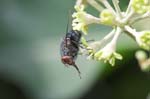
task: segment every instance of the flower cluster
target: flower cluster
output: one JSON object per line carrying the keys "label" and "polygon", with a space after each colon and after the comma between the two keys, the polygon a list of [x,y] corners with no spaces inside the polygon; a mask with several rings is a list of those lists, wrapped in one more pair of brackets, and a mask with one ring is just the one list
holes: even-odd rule
{"label": "flower cluster", "polygon": [[[106,35],[103,39],[96,41],[91,42],[87,42],[83,35],[81,42],[84,49],[80,49],[82,50],[81,52],[86,54],[87,56],[88,54],[88,59],[101,60],[102,60],[109,63],[113,66],[115,65],[115,60],[122,60],[123,58],[116,50],[117,41],[120,36],[121,33],[125,33],[130,35],[130,36],[134,37],[135,40],[140,47],[146,50],[150,50],[150,30],[144,31],[136,31],[136,30],[133,25],[135,23],[140,20],[150,17],[150,0],[130,0],[129,4],[125,12],[123,11],[121,11],[119,4],[119,0],[111,0],[114,6],[113,8],[107,0],[77,0],[77,1],[74,7],[75,9],[75,11],[72,16],[73,17],[72,26],[74,30],[82,31],[84,34],[88,34],[88,29],[90,24],[100,24],[105,25],[110,27],[111,26],[112,27],[112,31]],[[86,7],[91,6],[95,8],[99,13],[99,15],[98,16],[94,16],[86,12],[85,3],[86,4],[88,5]]]}
{"label": "flower cluster", "polygon": [[132,0],[132,7],[136,13],[142,14],[148,11],[149,10],[150,12],[150,1],[148,0]]}

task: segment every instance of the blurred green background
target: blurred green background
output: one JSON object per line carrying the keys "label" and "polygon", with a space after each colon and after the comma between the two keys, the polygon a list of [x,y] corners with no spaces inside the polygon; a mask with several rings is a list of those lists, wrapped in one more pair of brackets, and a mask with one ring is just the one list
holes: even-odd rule
{"label": "blurred green background", "polygon": [[[62,38],[65,35],[68,15],[68,11],[74,7],[75,0],[0,0],[0,99],[150,99],[150,74],[142,72],[139,67],[135,58],[134,59],[134,54],[138,47],[132,39],[126,35],[124,35],[119,39],[118,50],[124,57],[124,61],[118,62],[115,67],[105,64],[94,61],[87,61],[84,56],[79,56],[77,60],[78,65],[82,74],[82,79],[79,78],[76,70],[73,67],[67,68],[61,63],[60,58],[60,50],[59,46]],[[94,25],[90,27],[88,39],[100,39],[107,33],[112,29],[105,26],[100,26]],[[146,29],[150,29],[150,24],[149,26],[150,19],[137,23],[135,26],[139,30]],[[128,0],[122,0],[121,3],[122,10],[124,10],[128,4]],[[88,11],[96,15],[97,13],[93,8],[89,8]],[[147,25],[140,25],[147,22]]]}

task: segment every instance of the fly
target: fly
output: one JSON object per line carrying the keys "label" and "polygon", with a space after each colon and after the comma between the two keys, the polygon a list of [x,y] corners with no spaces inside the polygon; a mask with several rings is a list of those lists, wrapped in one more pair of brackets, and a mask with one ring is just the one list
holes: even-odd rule
{"label": "fly", "polygon": [[69,32],[68,29],[68,23],[67,25],[67,29],[66,34],[61,43],[60,47],[61,51],[60,49],[61,53],[61,59],[62,63],[66,65],[67,67],[67,65],[75,67],[75,68],[78,72],[81,79],[80,73],[81,75],[81,73],[78,67],[75,62],[76,61],[79,50],[81,36],[82,34],[82,32],[77,30],[72,30],[72,28]]}
{"label": "fly", "polygon": [[80,71],[78,67],[75,62],[79,51],[79,48],[81,36],[81,32],[76,30],[72,30],[68,32],[67,31],[66,35],[61,43],[61,60],[63,64],[73,66],[75,67],[79,74],[80,76]]}

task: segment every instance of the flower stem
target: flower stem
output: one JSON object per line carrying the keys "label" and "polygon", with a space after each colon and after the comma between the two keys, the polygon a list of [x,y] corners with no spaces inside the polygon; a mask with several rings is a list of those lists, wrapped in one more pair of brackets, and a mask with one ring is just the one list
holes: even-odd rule
{"label": "flower stem", "polygon": [[[107,42],[114,34],[116,30],[114,28],[112,31],[107,34],[104,38],[98,41],[96,41],[96,46],[99,48]],[[91,43],[91,45],[94,44],[95,46],[95,42]]]}
{"label": "flower stem", "polygon": [[131,34],[131,35],[135,37],[137,34],[136,30],[131,28],[131,27],[127,25],[124,27],[125,31],[126,31]]}
{"label": "flower stem", "polygon": [[119,0],[112,0],[113,4],[114,4],[115,10],[116,10],[119,17],[120,18],[122,18],[121,10],[119,6]]}
{"label": "flower stem", "polygon": [[130,24],[134,24],[136,22],[146,18],[150,18],[150,12],[145,13],[144,15],[135,17],[135,18],[130,21]]}
{"label": "flower stem", "polygon": [[88,3],[93,7],[100,12],[104,9],[101,5],[100,5],[94,0],[87,0]]}
{"label": "flower stem", "polygon": [[80,6],[82,4],[83,0],[77,0],[76,2],[76,6]]}
{"label": "flower stem", "polygon": [[130,17],[131,19],[134,14],[135,14],[133,10],[131,10],[129,14],[128,13],[124,19],[123,18],[123,23],[127,23],[125,22],[129,21]]}
{"label": "flower stem", "polygon": [[107,0],[99,0],[100,2],[104,4],[104,6],[108,9],[115,15],[116,15],[116,13],[113,8],[109,3]]}
{"label": "flower stem", "polygon": [[123,30],[119,27],[118,26],[115,32],[115,34],[113,38],[109,44],[112,46],[112,49],[116,50],[116,47],[117,41],[122,31]]}
{"label": "flower stem", "polygon": [[101,42],[105,42],[113,36],[116,30],[114,29],[104,37],[101,41]]}
{"label": "flower stem", "polygon": [[117,41],[122,31],[123,30],[119,27],[117,27],[115,34],[111,42],[113,42],[115,45]]}
{"label": "flower stem", "polygon": [[126,16],[129,12],[130,14],[131,8],[132,0],[129,0],[128,8],[127,9],[125,14]]}

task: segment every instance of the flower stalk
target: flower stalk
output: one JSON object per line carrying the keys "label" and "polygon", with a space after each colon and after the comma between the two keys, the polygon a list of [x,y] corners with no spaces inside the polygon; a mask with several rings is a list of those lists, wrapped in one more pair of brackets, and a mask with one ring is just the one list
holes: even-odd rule
{"label": "flower stalk", "polygon": [[87,0],[88,3],[93,7],[100,12],[104,9],[101,5],[100,5],[94,0]]}
{"label": "flower stalk", "polygon": [[122,17],[121,11],[119,5],[119,0],[112,0],[113,3],[116,11],[119,18],[123,18]]}
{"label": "flower stalk", "polygon": [[102,5],[103,3],[105,7],[110,10],[113,14],[114,15],[116,15],[116,13],[113,8],[109,3],[107,0],[99,0],[100,3],[101,1]]}

